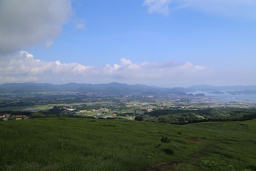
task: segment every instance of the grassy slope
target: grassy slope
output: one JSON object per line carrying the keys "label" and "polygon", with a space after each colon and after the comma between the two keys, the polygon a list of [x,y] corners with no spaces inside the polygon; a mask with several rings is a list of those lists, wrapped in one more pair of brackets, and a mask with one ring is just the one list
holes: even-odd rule
{"label": "grassy slope", "polygon": [[[90,170],[198,170],[256,170],[256,121],[236,122],[202,123],[182,126],[142,122],[119,120],[70,119],[35,119],[20,121],[16,121],[0,122],[0,170]],[[170,143],[166,144],[160,142],[161,136],[166,136],[170,138]]]}

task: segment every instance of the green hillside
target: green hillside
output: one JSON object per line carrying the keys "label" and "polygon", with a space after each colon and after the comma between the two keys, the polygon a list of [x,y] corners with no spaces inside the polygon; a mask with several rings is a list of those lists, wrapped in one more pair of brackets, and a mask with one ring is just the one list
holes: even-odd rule
{"label": "green hillside", "polygon": [[73,119],[67,118],[62,119],[56,118],[50,118],[46,119],[34,119],[19,121],[0,122],[0,170],[112,170],[120,171],[125,170],[201,170],[241,170],[252,171],[256,170],[256,120],[240,122],[214,122],[183,125],[173,125],[145,122],[118,120]]}

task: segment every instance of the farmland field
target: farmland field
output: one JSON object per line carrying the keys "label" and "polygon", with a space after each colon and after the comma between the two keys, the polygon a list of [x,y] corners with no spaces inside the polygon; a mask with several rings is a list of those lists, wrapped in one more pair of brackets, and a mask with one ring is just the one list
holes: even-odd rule
{"label": "farmland field", "polygon": [[182,125],[172,125],[156,123],[121,120],[106,120],[86,119],[64,118],[47,118],[43,119],[33,119],[17,121],[0,122],[0,170],[112,170],[196,170],[243,170],[252,171],[256,170],[256,120],[231,122],[213,122]]}

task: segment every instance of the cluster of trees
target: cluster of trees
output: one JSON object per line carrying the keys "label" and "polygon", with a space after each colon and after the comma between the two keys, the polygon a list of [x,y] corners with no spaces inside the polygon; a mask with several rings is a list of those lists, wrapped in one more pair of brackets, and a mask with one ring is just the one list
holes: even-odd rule
{"label": "cluster of trees", "polygon": [[200,122],[215,121],[240,121],[247,120],[256,119],[256,109],[252,108],[251,109],[225,108],[211,108],[207,109],[199,109],[195,110],[185,109],[175,109],[157,110],[150,112],[148,112],[143,115],[139,115],[135,117],[135,120],[140,121],[147,121],[164,123],[179,124],[183,124]]}

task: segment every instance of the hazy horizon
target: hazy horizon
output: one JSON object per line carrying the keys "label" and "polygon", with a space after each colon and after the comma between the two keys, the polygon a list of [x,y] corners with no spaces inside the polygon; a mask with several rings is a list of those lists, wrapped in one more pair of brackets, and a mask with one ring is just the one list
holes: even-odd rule
{"label": "hazy horizon", "polygon": [[[6,85],[11,84],[9,85],[16,84],[22,84],[27,85],[34,84],[45,85],[43,84],[50,85],[67,85],[71,84],[84,85],[106,85],[117,84],[131,86],[143,86],[159,88],[171,88],[169,89],[176,88],[199,88],[197,89],[204,88],[230,88],[228,87],[236,88],[256,88],[256,85],[215,85],[205,84],[185,85],[167,86],[160,86],[147,84],[143,84],[137,83],[139,84],[134,83],[116,82],[97,83],[85,83],[87,82],[82,83],[76,82],[58,83],[37,82],[8,82],[6,83],[0,83],[0,87],[2,85]],[[244,89],[246,90],[248,89]]]}

